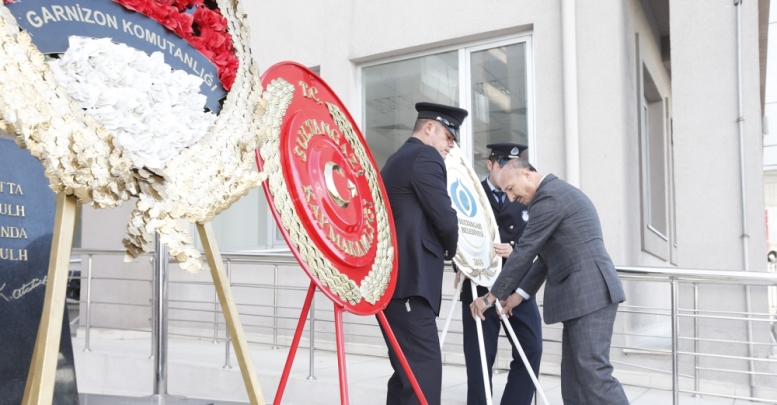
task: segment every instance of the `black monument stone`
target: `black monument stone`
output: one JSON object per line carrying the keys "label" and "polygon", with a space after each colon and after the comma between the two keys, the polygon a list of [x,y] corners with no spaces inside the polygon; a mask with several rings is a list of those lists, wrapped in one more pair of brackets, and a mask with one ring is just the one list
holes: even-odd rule
{"label": "black monument stone", "polygon": [[[11,137],[0,134],[0,326],[0,404],[21,404],[32,357],[43,306],[53,232],[56,195],[50,188],[41,163],[26,150],[18,148]],[[53,404],[59,405],[78,404],[78,397],[72,346],[67,310],[65,310],[59,351]]]}

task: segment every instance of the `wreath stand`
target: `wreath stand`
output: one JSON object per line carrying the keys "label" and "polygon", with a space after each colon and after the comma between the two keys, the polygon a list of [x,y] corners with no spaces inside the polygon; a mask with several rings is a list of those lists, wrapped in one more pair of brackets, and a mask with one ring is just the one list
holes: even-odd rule
{"label": "wreath stand", "polygon": [[[48,405],[52,404],[61,332],[61,323],[65,306],[67,280],[75,226],[77,202],[76,197],[58,193],[50,261],[42,315],[23,397],[22,405]],[[210,222],[196,224],[203,245],[215,287],[232,341],[251,405],[261,405],[265,404],[243,329],[222,260]]]}
{"label": "wreath stand", "polygon": [[[315,282],[311,281],[301,312],[298,323],[279,384],[273,404],[280,405],[281,401],[306,321],[309,310],[316,288]],[[343,306],[334,302],[334,320],[336,332],[336,343],[338,363],[339,383],[341,404],[345,405],[349,403],[348,395],[345,351],[343,329],[343,314],[346,310]],[[400,361],[405,372],[421,404],[426,405],[428,404],[406,359],[385,316],[384,311],[379,311],[376,315]]]}

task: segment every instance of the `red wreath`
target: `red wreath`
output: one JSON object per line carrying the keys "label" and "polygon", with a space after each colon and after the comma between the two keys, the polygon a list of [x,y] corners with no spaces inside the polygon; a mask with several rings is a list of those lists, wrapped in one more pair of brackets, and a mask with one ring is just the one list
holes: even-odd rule
{"label": "red wreath", "polygon": [[[187,41],[200,52],[217,67],[220,82],[227,91],[231,89],[239,63],[234,51],[231,34],[227,33],[227,21],[218,8],[214,0],[113,0],[128,9],[139,12],[155,20]],[[186,13],[191,7],[195,7],[194,13]],[[4,3],[11,3],[15,0],[3,0]]]}

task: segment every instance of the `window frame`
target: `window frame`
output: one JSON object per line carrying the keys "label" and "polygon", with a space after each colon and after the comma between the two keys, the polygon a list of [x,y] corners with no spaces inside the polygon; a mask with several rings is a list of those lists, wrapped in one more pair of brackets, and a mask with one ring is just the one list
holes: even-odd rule
{"label": "window frame", "polygon": [[[364,108],[365,104],[363,82],[363,69],[374,66],[453,51],[458,51],[459,69],[459,107],[464,108],[471,113],[473,110],[471,96],[471,53],[493,48],[521,43],[525,43],[526,57],[526,81],[527,121],[528,159],[537,166],[535,111],[534,66],[533,32],[529,31],[520,33],[432,48],[368,61],[356,65],[356,86],[357,102],[354,111],[354,117],[358,117],[358,124],[363,130],[366,120]],[[472,164],[474,157],[474,139],[472,129],[472,119],[466,119],[460,131],[460,147]]]}
{"label": "window frame", "polygon": [[[637,59],[638,89],[638,126],[640,201],[640,222],[641,250],[671,264],[677,264],[677,248],[675,206],[673,154],[671,127],[672,118],[670,98],[662,93],[658,86],[657,79],[650,64],[638,55]],[[665,232],[656,229],[652,212],[653,196],[651,192],[651,185],[653,170],[651,170],[651,136],[659,135],[663,138],[662,146],[663,163],[664,213],[664,226]],[[658,95],[657,100],[648,100],[646,93],[646,82],[649,79]],[[660,103],[660,112],[651,111]],[[660,125],[656,125],[655,119],[660,119]]]}

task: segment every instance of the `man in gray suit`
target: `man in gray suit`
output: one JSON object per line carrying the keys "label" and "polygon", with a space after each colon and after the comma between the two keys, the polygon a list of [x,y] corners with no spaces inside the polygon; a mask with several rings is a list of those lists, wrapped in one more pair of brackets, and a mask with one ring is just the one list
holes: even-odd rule
{"label": "man in gray suit", "polygon": [[489,293],[473,301],[471,307],[472,315],[483,319],[483,312],[499,298],[508,313],[524,299],[534,295],[546,280],[543,312],[545,324],[563,322],[561,381],[564,404],[629,404],[620,382],[612,376],[613,367],[608,359],[614,321],[619,303],[625,301],[625,294],[613,264],[604,246],[600,222],[594,205],[581,191],[552,175],[542,176],[526,160],[512,159],[502,169],[497,180],[510,199],[528,205],[529,220],[523,234]]}

